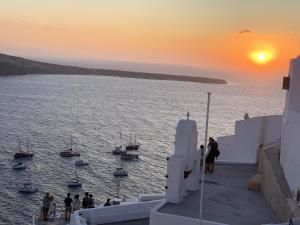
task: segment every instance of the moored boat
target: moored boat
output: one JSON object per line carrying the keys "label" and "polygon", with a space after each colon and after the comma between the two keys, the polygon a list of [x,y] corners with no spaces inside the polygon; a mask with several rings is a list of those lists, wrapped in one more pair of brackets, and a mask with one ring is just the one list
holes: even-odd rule
{"label": "moored boat", "polygon": [[17,163],[13,165],[13,170],[21,170],[26,169],[26,164],[25,164],[21,162]]}
{"label": "moored boat", "polygon": [[82,183],[79,177],[78,176],[77,170],[75,166],[75,172],[76,176],[69,181],[68,180],[67,186],[71,188],[75,188],[83,186],[82,185]]}
{"label": "moored boat", "polygon": [[128,172],[124,169],[122,168],[124,167],[119,167],[121,168],[116,168],[114,172],[113,171],[113,175],[116,177],[119,177],[128,176]]}
{"label": "moored boat", "polygon": [[126,160],[135,160],[139,159],[139,154],[129,153],[127,151],[123,151],[121,154],[121,159]]}
{"label": "moored boat", "polygon": [[135,137],[135,141],[133,144],[131,138],[131,132],[130,134],[130,141],[126,147],[125,145],[125,149],[130,151],[131,150],[138,150],[140,145],[136,143],[136,134]]}
{"label": "moored boat", "polygon": [[86,166],[90,164],[86,161],[82,159],[78,159],[80,160],[76,160],[75,163],[76,166]]}
{"label": "moored boat", "polygon": [[22,186],[19,190],[20,193],[27,194],[32,194],[37,192],[38,190],[38,188],[34,186],[34,185],[31,180],[31,176],[30,167],[29,167],[28,171],[29,169],[28,175],[29,173],[29,177],[28,181],[27,181],[23,183],[23,188]]}
{"label": "moored boat", "polygon": [[71,135],[70,148],[64,150],[60,152],[60,156],[63,157],[67,157],[80,156],[80,153],[78,152],[74,152],[73,149],[72,137]]}
{"label": "moored boat", "polygon": [[27,142],[27,150],[26,152],[21,149],[21,143],[19,138],[19,142],[18,153],[17,151],[14,155],[14,159],[30,158],[31,158],[35,155],[33,154],[35,153],[29,152],[28,147],[28,139]]}

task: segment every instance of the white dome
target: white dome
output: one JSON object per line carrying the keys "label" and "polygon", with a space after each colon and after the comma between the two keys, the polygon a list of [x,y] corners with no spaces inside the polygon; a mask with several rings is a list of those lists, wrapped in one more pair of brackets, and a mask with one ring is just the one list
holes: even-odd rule
{"label": "white dome", "polygon": [[196,121],[187,119],[181,119],[178,123],[176,130],[176,132],[183,133],[192,133],[197,132],[197,125]]}

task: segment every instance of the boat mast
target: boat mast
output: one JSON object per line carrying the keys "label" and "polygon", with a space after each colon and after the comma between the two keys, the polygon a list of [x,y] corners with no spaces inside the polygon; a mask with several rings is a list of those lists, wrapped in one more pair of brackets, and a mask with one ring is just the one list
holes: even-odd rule
{"label": "boat mast", "polygon": [[78,178],[77,168],[75,166],[75,172],[77,180]]}
{"label": "boat mast", "polygon": [[26,147],[28,153],[28,144],[29,146],[28,141],[28,137],[26,140]]}
{"label": "boat mast", "polygon": [[21,150],[21,142],[19,137],[18,147],[20,153]]}
{"label": "boat mast", "polygon": [[123,147],[123,143],[121,129],[120,132],[120,138],[121,146],[121,150]]}
{"label": "boat mast", "polygon": [[72,134],[70,137],[70,148],[72,151]]}
{"label": "boat mast", "polygon": [[29,167],[29,181],[31,185],[31,174],[30,165]]}
{"label": "boat mast", "polygon": [[136,133],[135,135],[135,146],[136,144]]}

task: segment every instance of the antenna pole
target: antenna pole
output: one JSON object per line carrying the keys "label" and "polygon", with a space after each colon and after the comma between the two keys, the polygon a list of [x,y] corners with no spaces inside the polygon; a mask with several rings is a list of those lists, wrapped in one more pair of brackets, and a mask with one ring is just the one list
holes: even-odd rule
{"label": "antenna pole", "polygon": [[210,99],[211,93],[209,92],[206,94],[208,95],[207,106],[206,122],[205,137],[204,143],[205,149],[203,157],[202,170],[201,185],[200,202],[200,211],[199,213],[200,225],[203,225],[203,220],[202,216],[203,212],[203,202],[204,188],[205,170],[205,161],[207,149],[207,145],[208,127],[209,114],[210,104]]}

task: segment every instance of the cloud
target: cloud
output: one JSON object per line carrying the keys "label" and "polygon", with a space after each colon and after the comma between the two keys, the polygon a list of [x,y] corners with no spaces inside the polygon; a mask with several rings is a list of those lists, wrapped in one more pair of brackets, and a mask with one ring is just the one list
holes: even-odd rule
{"label": "cloud", "polygon": [[252,31],[248,29],[244,29],[238,32],[240,34],[248,34],[252,33]]}

